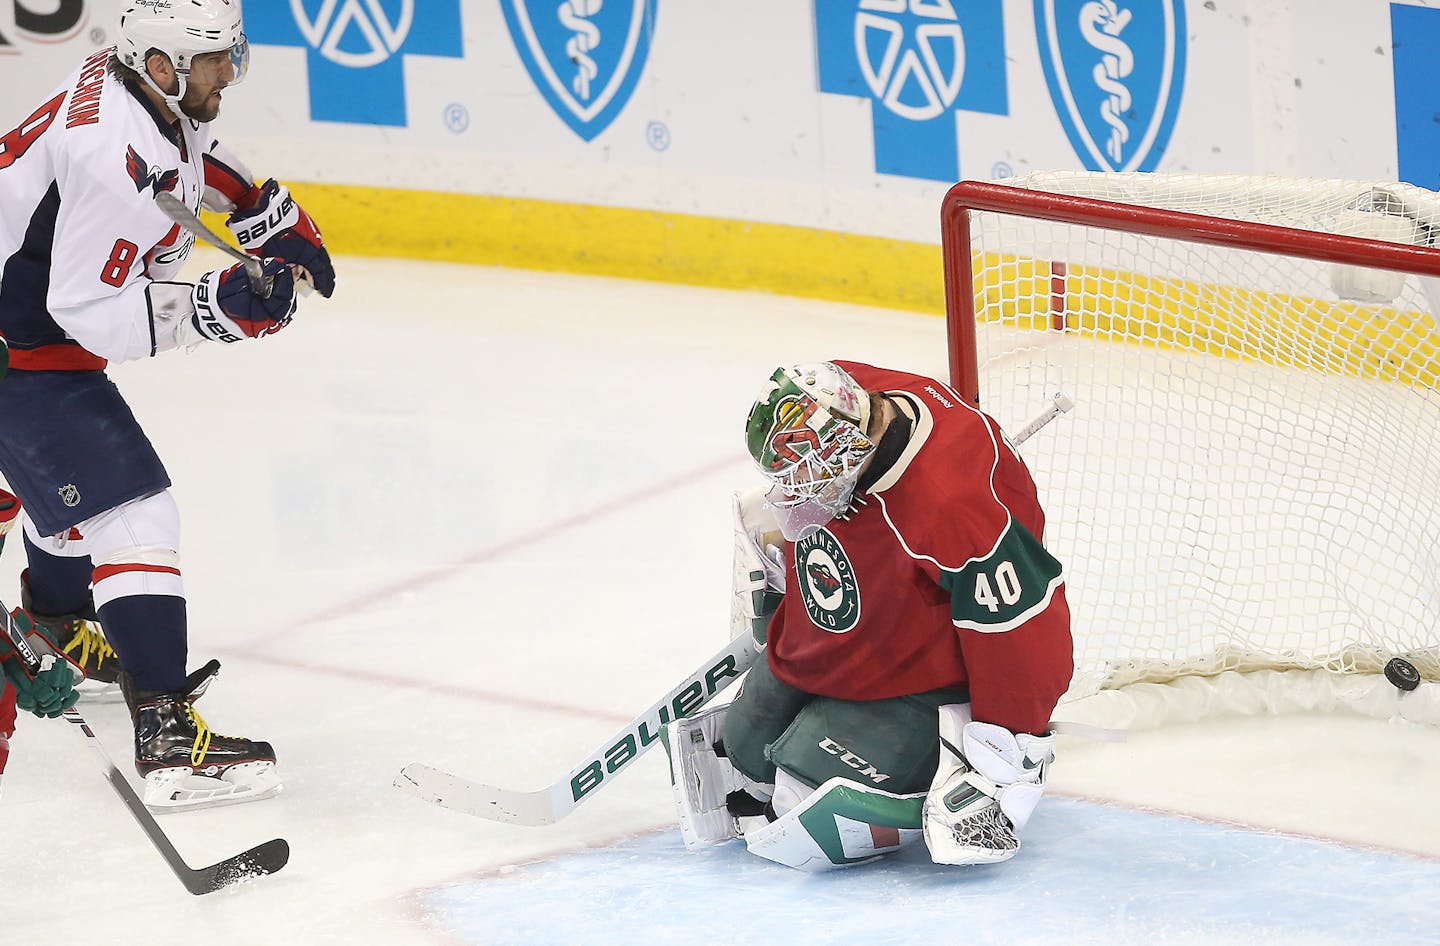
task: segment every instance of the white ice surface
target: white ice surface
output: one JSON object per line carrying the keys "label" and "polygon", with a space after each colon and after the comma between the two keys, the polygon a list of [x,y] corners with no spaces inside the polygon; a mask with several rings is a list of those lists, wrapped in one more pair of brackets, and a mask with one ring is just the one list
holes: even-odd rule
{"label": "white ice surface", "polygon": [[[1064,740],[1051,785],[1063,799],[1041,808],[1038,836],[1012,865],[985,873],[948,872],[916,860],[803,879],[735,849],[689,856],[679,846],[660,752],[644,759],[555,827],[503,827],[423,804],[390,787],[399,767],[417,759],[478,780],[526,790],[548,784],[717,648],[726,633],[730,563],[728,491],[752,482],[739,435],[752,396],[776,363],[836,356],[944,375],[943,324],[936,318],[763,295],[550,274],[345,258],[335,300],[306,300],[293,328],[257,343],[204,349],[111,370],[167,463],[182,508],[192,667],[215,655],[225,670],[199,706],[216,730],[272,740],[287,782],[278,799],[162,819],[188,862],[199,867],[276,835],[289,839],[294,855],[282,873],[200,899],[184,893],[98,774],[87,749],[62,723],[22,718],[4,780],[3,943],[150,943],[162,940],[408,946],[463,943],[760,942],[742,924],[792,943],[839,941],[847,928],[823,912],[842,909],[868,942],[1359,942],[1355,915],[1374,917],[1378,942],[1394,916],[1395,943],[1440,941],[1440,731],[1359,719],[1265,719],[1208,723],[1140,734],[1120,746]],[[129,734],[122,707],[84,706],[111,753],[128,772]],[[0,560],[0,596],[13,605],[23,556],[16,541]],[[1348,919],[1331,929],[1315,919],[1323,909]],[[1137,815],[1137,807],[1194,816]],[[738,915],[741,931],[716,929]]]}

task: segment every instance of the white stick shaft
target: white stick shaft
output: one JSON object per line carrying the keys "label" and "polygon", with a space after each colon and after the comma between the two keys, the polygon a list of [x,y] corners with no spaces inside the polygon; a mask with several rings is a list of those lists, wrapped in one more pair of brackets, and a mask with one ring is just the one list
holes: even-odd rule
{"label": "white stick shaft", "polygon": [[1072,409],[1074,405],[1072,400],[1062,393],[1058,392],[1053,396],[1051,403],[1038,415],[1012,436],[1013,442],[1018,445],[1023,443],[1057,416]]}

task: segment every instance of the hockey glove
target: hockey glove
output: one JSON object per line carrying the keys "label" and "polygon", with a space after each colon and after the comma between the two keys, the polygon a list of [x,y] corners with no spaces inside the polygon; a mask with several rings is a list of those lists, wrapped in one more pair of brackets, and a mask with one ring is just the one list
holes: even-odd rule
{"label": "hockey glove", "polygon": [[732,588],[735,599],[731,610],[748,622],[756,642],[763,647],[766,642],[770,618],[778,608],[786,588],[786,565],[782,542],[772,517],[762,508],[764,491],[750,491],[732,494],[733,533]]}
{"label": "hockey glove", "polygon": [[287,188],[271,178],[259,188],[259,197],[252,209],[237,211],[228,218],[227,225],[243,249],[254,256],[278,258],[304,268],[323,297],[330,298],[335,286],[335,276],[332,263],[321,234],[311,217],[292,198]]}
{"label": "hockey glove", "polygon": [[77,703],[79,694],[73,687],[85,678],[79,667],[62,654],[22,609],[16,608],[12,613],[15,628],[24,638],[23,645],[30,653],[24,655],[9,635],[0,635],[0,666],[6,679],[16,690],[16,706],[39,717],[57,717]]}
{"label": "hockey glove", "polygon": [[271,334],[288,325],[296,310],[295,281],[289,266],[280,259],[266,259],[264,263],[264,276],[272,282],[267,298],[257,294],[251,284],[242,264],[236,264],[226,269],[207,272],[195,285],[191,295],[195,310],[193,323],[198,332],[207,339],[229,343]]}
{"label": "hockey glove", "polygon": [[1019,835],[1041,799],[1049,764],[1054,760],[1054,735],[1016,734],[998,725],[970,721],[969,704],[951,704],[940,707],[940,762],[922,809],[924,837],[934,863],[958,865],[992,863],[1007,860],[1019,851]]}

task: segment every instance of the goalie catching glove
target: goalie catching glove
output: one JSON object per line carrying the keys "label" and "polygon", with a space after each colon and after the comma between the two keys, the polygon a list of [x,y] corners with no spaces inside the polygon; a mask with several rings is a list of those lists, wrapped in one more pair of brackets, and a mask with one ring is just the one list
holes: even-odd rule
{"label": "goalie catching glove", "polygon": [[948,704],[940,707],[940,764],[923,806],[923,835],[935,863],[958,865],[994,863],[1012,858],[1020,849],[1019,835],[1042,797],[1048,768],[1054,757],[1054,735],[1015,734],[998,725],[971,721],[969,704]]}
{"label": "goalie catching glove", "polygon": [[321,234],[311,217],[296,203],[286,187],[272,178],[259,187],[254,206],[231,214],[226,224],[243,250],[254,256],[276,258],[303,268],[321,295],[330,298],[335,288],[335,273]]}
{"label": "goalie catching glove", "polygon": [[39,717],[55,718],[74,706],[79,698],[75,686],[84,679],[84,674],[31,620],[23,610],[17,608],[12,612],[13,630],[23,637],[18,643],[8,634],[0,634],[0,664],[5,680],[16,690],[16,706]]}

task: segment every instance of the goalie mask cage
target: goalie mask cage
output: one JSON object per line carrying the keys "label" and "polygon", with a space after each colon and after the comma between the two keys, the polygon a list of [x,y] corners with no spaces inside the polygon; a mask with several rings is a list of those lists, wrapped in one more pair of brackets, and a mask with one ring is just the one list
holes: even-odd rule
{"label": "goalie mask cage", "polygon": [[1014,430],[1058,392],[1076,405],[1021,448],[1047,513],[1045,543],[1065,566],[1077,665],[1061,716],[1101,706],[1093,720],[1135,727],[1232,712],[1347,709],[1440,724],[1434,684],[1404,693],[1379,675],[1390,657],[1405,656],[1429,682],[1440,677],[1440,346],[1431,294],[1440,299],[1440,250],[1430,247],[1432,220],[1440,239],[1440,202],[1432,192],[1393,183],[1174,174],[1049,172],[995,184],[962,181],[946,195],[942,216],[950,370],[958,392]]}

